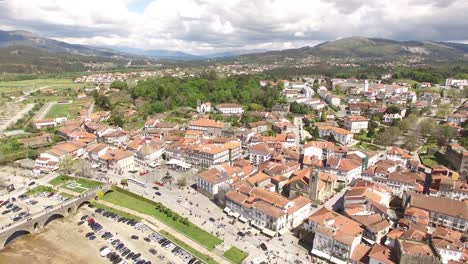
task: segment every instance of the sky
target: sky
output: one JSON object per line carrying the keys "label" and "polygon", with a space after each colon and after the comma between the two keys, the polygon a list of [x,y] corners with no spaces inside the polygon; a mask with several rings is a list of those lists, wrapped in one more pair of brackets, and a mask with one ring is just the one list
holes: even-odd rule
{"label": "sky", "polygon": [[160,49],[184,51],[194,54],[203,54],[237,50],[273,50],[311,46],[326,41],[353,36],[388,38],[398,40],[428,40],[468,42],[468,0],[275,0],[76,0],[0,0],[0,30],[27,30],[42,36],[72,43],[99,46],[115,46],[145,49]]}

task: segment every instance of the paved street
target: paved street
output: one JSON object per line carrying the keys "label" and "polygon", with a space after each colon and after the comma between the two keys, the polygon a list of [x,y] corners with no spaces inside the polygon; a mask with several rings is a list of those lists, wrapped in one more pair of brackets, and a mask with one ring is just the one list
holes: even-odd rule
{"label": "paved street", "polygon": [[[249,256],[248,260],[261,256],[265,256],[265,252],[260,249],[259,245],[264,242],[273,253],[278,257],[270,263],[292,263],[297,258],[305,263],[309,261],[310,255],[307,249],[300,245],[298,239],[289,232],[281,236],[271,239],[262,234],[257,230],[249,226],[238,221],[233,222],[222,210],[206,197],[190,187],[179,187],[175,184],[159,187],[159,190],[154,190],[151,185],[146,188],[130,183],[128,187],[129,190],[145,197],[162,203],[173,210],[186,217],[192,222],[206,230],[228,242],[223,245],[223,250],[227,250],[232,245],[242,249],[248,252]],[[331,199],[326,202],[323,206],[330,208],[336,203],[348,188],[344,188]],[[236,234],[240,231],[246,231],[251,230],[256,235],[241,237]],[[162,196],[154,195],[156,191],[160,192]],[[215,218],[214,223],[209,220],[210,217]],[[312,209],[314,212],[322,207]],[[143,181],[145,176],[139,177]],[[178,200],[180,195],[183,200]]]}

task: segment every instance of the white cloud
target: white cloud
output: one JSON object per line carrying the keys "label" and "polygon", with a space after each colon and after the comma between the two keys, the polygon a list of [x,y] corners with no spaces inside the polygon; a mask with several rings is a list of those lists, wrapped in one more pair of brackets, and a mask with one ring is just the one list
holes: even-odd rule
{"label": "white cloud", "polygon": [[23,29],[32,31],[42,35],[76,43],[96,45],[114,45],[144,48],[176,49],[191,52],[206,52],[241,49],[277,49],[297,47],[305,45],[313,45],[322,41],[357,35],[400,39],[405,40],[413,39],[418,40],[446,40],[455,39],[468,40],[468,21],[463,19],[468,11],[468,2],[464,0],[378,0],[374,1],[354,0],[233,0],[229,1],[209,0],[155,0],[149,3],[140,14],[129,11],[130,5],[141,4],[142,0],[7,0],[0,3],[0,23],[4,29]]}

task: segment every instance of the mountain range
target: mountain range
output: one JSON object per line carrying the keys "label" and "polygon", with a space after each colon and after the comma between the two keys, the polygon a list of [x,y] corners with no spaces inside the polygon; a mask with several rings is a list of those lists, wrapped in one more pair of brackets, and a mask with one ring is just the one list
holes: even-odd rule
{"label": "mountain range", "polygon": [[68,43],[39,36],[26,31],[0,31],[0,72],[43,72],[80,71],[90,69],[104,69],[122,67],[145,67],[166,62],[200,61],[222,63],[297,63],[319,60],[354,61],[427,61],[431,62],[444,61],[461,61],[466,62],[468,58],[468,45],[460,43],[425,41],[398,41],[386,39],[359,37],[351,37],[322,43],[313,47],[307,46],[302,48],[274,51],[254,50],[232,51],[203,55],[195,55],[179,51],[163,50],[146,50],[124,47],[95,47]]}

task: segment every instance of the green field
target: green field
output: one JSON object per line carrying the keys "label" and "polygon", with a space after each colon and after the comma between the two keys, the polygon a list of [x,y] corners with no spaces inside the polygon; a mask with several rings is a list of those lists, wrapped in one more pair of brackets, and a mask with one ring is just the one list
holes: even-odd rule
{"label": "green field", "polygon": [[54,104],[50,109],[46,116],[46,118],[66,117],[70,119],[75,117],[78,116],[79,112],[82,108],[81,104],[74,103],[70,103],[68,104]]}
{"label": "green field", "polygon": [[233,246],[228,250],[225,252],[223,256],[227,259],[234,263],[238,264],[242,263],[242,262],[248,255],[247,253],[243,251],[238,248]]}
{"label": "green field", "polygon": [[35,80],[12,81],[6,81],[0,82],[0,91],[6,93],[15,92],[28,91],[36,89],[45,86],[53,86],[49,88],[60,89],[66,88],[77,87],[82,86],[82,84],[74,84],[71,79],[33,79]]}
{"label": "green field", "polygon": [[435,154],[431,155],[426,155],[420,154],[420,158],[421,158],[423,164],[430,167],[434,165],[443,165],[447,167],[451,167],[450,164],[440,152],[436,152]]}
{"label": "green field", "polygon": [[214,264],[219,263],[215,261],[210,257],[196,250],[184,242],[178,239],[171,234],[164,230],[161,230],[160,233],[165,237],[175,244],[187,251],[200,260],[208,264]]}
{"label": "green field", "polygon": [[53,187],[44,186],[40,185],[26,192],[25,195],[31,196],[37,193],[46,192],[54,192],[58,191],[52,188]]}
{"label": "green field", "polygon": [[[137,195],[130,195],[117,189],[112,192],[107,193],[103,198],[103,200],[111,203],[137,211],[148,215],[153,216],[168,225],[190,238],[211,250],[215,248],[218,244],[222,243],[222,240],[191,223],[185,224],[179,221],[175,218],[155,209],[156,203],[141,197],[137,198]],[[183,217],[179,216],[177,217],[181,218]]]}
{"label": "green field", "polygon": [[[78,178],[71,177],[66,175],[61,175],[57,177],[48,182],[52,185],[55,186],[59,186],[66,189],[70,190],[74,192],[81,193],[94,188],[102,185],[102,183],[100,182]],[[73,182],[77,183],[78,187],[74,188],[73,188],[68,185],[73,184]]]}

